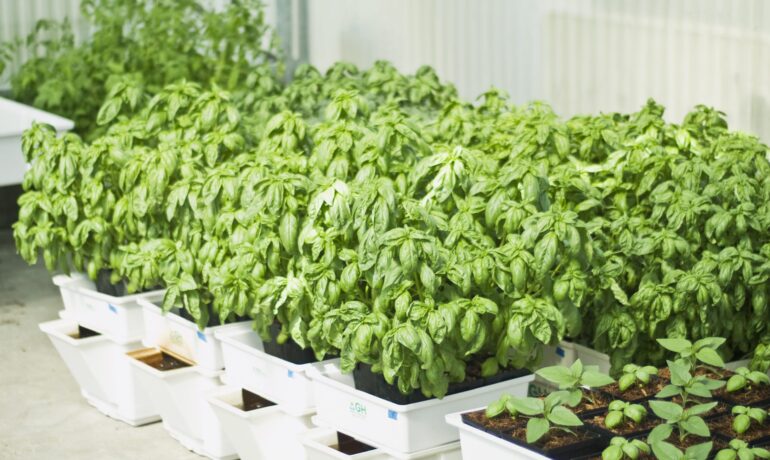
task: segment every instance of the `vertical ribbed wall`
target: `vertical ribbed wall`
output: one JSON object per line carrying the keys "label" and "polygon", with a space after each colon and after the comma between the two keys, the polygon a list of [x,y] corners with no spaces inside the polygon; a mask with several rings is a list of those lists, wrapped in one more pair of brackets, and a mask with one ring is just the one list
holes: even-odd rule
{"label": "vertical ribbed wall", "polygon": [[[679,120],[694,104],[705,103],[727,111],[732,126],[757,133],[770,143],[770,0],[335,0],[306,0],[308,5],[307,37],[311,62],[323,68],[342,58],[365,67],[377,59],[389,59],[404,71],[412,71],[422,64],[433,65],[444,78],[455,82],[462,96],[472,98],[493,85],[506,90],[517,103],[543,98],[564,115],[600,111],[632,111],[652,96],[667,106],[670,119]],[[0,0],[0,40],[29,33],[37,17],[61,18],[69,14],[81,36],[88,32],[79,15],[79,0]],[[298,38],[300,24],[295,22],[294,38]],[[209,0],[218,4],[228,0]],[[295,6],[302,0],[291,0]]]}
{"label": "vertical ribbed wall", "polygon": [[770,143],[770,3],[766,0],[434,0],[309,0],[310,61],[322,68],[341,58],[365,66],[379,58],[389,59],[404,71],[412,71],[422,64],[432,64],[444,78],[455,82],[463,97],[474,97],[492,85],[505,89],[516,103],[543,98],[564,115],[587,112],[636,110],[650,96],[667,106],[669,119],[678,120],[698,102],[715,106],[728,113],[731,126],[754,132]]}

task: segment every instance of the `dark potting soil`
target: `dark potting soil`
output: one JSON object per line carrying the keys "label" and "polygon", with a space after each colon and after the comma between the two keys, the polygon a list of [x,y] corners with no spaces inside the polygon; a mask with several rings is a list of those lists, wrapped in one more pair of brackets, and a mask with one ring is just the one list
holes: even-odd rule
{"label": "dark potting soil", "polygon": [[247,390],[243,389],[241,390],[242,402],[242,410],[247,412],[258,409],[275,405],[275,403],[264,398]]}
{"label": "dark potting soil", "polygon": [[752,420],[750,428],[744,433],[739,435],[732,429],[733,418],[730,414],[715,418],[707,423],[712,433],[718,433],[731,439],[736,438],[751,443],[770,441],[770,423],[759,424]]}
{"label": "dark potting soil", "polygon": [[526,425],[515,427],[512,431],[504,433],[501,437],[522,446],[538,451],[546,456],[555,460],[572,459],[581,456],[599,453],[606,446],[606,441],[603,436],[584,427],[576,427],[570,432],[559,430],[551,430],[542,438],[533,444],[526,444]]}
{"label": "dark potting soil", "polygon": [[330,446],[338,451],[350,456],[370,451],[375,449],[375,447],[371,446],[343,433],[337,432],[337,444]]}
{"label": "dark potting soil", "polygon": [[645,385],[636,383],[624,391],[621,391],[617,382],[611,384],[601,388],[601,391],[608,393],[615,399],[619,399],[630,402],[635,402],[642,401],[653,398],[666,384],[662,379],[652,376],[650,382]]}
{"label": "dark potting soil", "polygon": [[141,359],[144,363],[160,371],[168,371],[188,367],[190,366],[190,364],[176,358],[171,355],[161,351],[145,357]]}
{"label": "dark potting soil", "polygon": [[[705,376],[712,379],[719,380],[724,380],[734,373],[726,369],[722,369],[706,367],[697,367],[694,372],[691,373],[695,376]],[[658,371],[658,376],[666,382],[666,383],[670,381],[670,370],[667,368],[663,368]]]}
{"label": "dark potting soil", "polygon": [[584,420],[584,423],[595,427],[600,430],[605,431],[612,436],[632,437],[638,435],[644,434],[652,430],[656,425],[660,423],[660,419],[650,414],[639,423],[628,420],[622,424],[611,429],[606,427],[604,423],[607,414],[603,413]]}
{"label": "dark potting soil", "polygon": [[[387,383],[383,375],[371,371],[371,365],[359,362],[354,369],[353,374],[355,388],[396,404],[403,405],[424,401],[430,399],[419,390],[415,390],[405,396],[396,386]],[[486,377],[482,376],[480,363],[470,362],[466,370],[466,379],[459,383],[450,383],[446,396],[474,389],[527,375],[532,372],[525,369],[504,369],[494,376]]]}
{"label": "dark potting soil", "polygon": [[78,331],[70,336],[76,339],[82,339],[90,337],[102,335],[97,332],[79,325],[78,326]]}
{"label": "dark potting soil", "polygon": [[526,423],[526,419],[521,418],[517,419],[512,418],[507,412],[492,418],[487,417],[484,409],[462,414],[462,418],[465,423],[487,432],[501,433],[511,431],[516,427]]}
{"label": "dark potting soil", "polygon": [[692,435],[687,436],[684,440],[680,440],[675,431],[667,441],[683,451],[687,448],[697,444],[701,444],[705,442],[712,441],[712,448],[711,453],[714,454],[720,450],[725,448],[728,446],[728,442],[718,437],[707,438],[703,438]]}
{"label": "dark potting soil", "polygon": [[584,390],[582,402],[571,410],[578,416],[589,415],[596,412],[606,410],[609,404],[613,400],[610,396],[600,391],[592,390]]}
{"label": "dark potting soil", "polygon": [[758,385],[750,385],[738,391],[732,392],[727,392],[724,386],[713,393],[718,398],[735,405],[742,405],[746,406],[757,405],[763,405],[768,402],[770,402],[770,385],[764,384]]}

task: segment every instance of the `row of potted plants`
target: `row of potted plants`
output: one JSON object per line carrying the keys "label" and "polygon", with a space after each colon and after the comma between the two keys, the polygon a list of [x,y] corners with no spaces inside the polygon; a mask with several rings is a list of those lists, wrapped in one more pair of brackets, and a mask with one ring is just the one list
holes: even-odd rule
{"label": "row of potted plants", "polygon": [[[716,351],[726,340],[722,338],[706,338],[694,343],[681,339],[658,339],[663,352],[675,355],[665,368],[627,364],[617,381],[578,360],[571,367],[553,366],[539,369],[536,373],[554,386],[554,391],[541,398],[504,396],[484,409],[448,416],[449,422],[461,427],[464,457],[469,458],[499,458],[502,451],[523,453],[524,458],[602,458],[606,460],[627,458],[698,459],[769,458],[770,452],[764,448],[770,444],[770,426],[767,421],[770,398],[770,379],[767,374],[742,367],[730,372]],[[466,438],[485,438],[486,444],[471,441],[466,447]]]}

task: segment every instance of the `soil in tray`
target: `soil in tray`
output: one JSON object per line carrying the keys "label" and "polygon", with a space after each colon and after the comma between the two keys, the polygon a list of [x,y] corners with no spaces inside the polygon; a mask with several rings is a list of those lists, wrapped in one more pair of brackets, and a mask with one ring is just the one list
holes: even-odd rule
{"label": "soil in tray", "polygon": [[631,437],[648,432],[653,429],[656,425],[660,423],[660,419],[650,414],[640,423],[636,423],[632,421],[627,421],[622,424],[611,429],[607,428],[604,424],[606,414],[600,414],[584,420],[585,424],[591,425],[601,430],[608,432],[610,435],[615,436]]}
{"label": "soil in tray", "polygon": [[603,436],[584,427],[573,428],[572,433],[561,430],[551,430],[539,441],[531,445],[526,443],[526,425],[521,425],[508,432],[502,434],[501,438],[538,452],[554,460],[571,459],[581,456],[599,453],[606,445],[606,441]]}
{"label": "soil in tray", "polygon": [[502,433],[503,432],[510,431],[526,422],[524,419],[513,419],[509,414],[504,413],[492,418],[487,418],[484,410],[479,410],[462,414],[463,421],[467,424],[488,432]]}
{"label": "soil in tray", "polygon": [[719,389],[714,392],[715,396],[728,402],[735,405],[742,405],[747,406],[764,404],[770,400],[770,385],[763,384],[761,385],[754,385],[735,392],[727,392],[724,387]]}
{"label": "soil in tray", "polygon": [[649,383],[645,385],[634,384],[633,386],[624,391],[620,391],[618,383],[613,383],[601,388],[601,391],[608,393],[615,399],[620,399],[626,401],[635,402],[653,398],[666,384],[661,378],[652,377]]}
{"label": "soil in tray", "polygon": [[770,423],[758,424],[753,420],[749,430],[740,435],[735,432],[732,427],[733,417],[730,415],[725,415],[707,422],[712,433],[719,433],[731,439],[735,438],[743,440],[750,443],[754,443],[760,441],[770,441]]}
{"label": "soil in tray", "polygon": [[242,410],[246,412],[271,406],[276,404],[264,398],[247,390],[243,389],[241,390],[242,400],[242,405],[239,406]]}
{"label": "soil in tray", "polygon": [[[695,376],[700,376],[702,375],[712,379],[719,380],[724,380],[728,378],[734,373],[726,369],[718,369],[714,368],[698,367],[692,374]],[[666,382],[670,381],[670,370],[667,368],[663,368],[658,371],[658,376]]]}
{"label": "soil in tray", "polygon": [[159,352],[140,359],[146,364],[160,371],[168,371],[188,367],[191,365],[164,352]]}
{"label": "soil in tray", "polygon": [[712,436],[712,438],[703,438],[691,435],[686,437],[683,441],[680,441],[675,431],[667,441],[683,451],[688,447],[710,441],[712,441],[712,447],[711,454],[714,454],[720,450],[726,448],[728,445],[727,441],[717,437]]}
{"label": "soil in tray", "polygon": [[84,339],[90,337],[102,335],[97,332],[79,325],[78,326],[78,331],[70,335],[72,337],[76,339]]}
{"label": "soil in tray", "polygon": [[583,392],[583,400],[575,407],[571,409],[577,416],[586,415],[606,409],[611,401],[612,400],[610,396],[602,392],[594,390],[587,390]]}
{"label": "soil in tray", "polygon": [[375,447],[371,446],[343,433],[337,432],[337,444],[330,446],[336,450],[350,456],[370,451],[375,449]]}

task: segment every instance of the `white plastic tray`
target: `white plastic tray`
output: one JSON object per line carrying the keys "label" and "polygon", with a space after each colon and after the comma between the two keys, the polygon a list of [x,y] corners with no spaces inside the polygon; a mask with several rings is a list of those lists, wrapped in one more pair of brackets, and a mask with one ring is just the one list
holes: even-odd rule
{"label": "white plastic tray", "polygon": [[[515,459],[548,460],[548,458],[518,445],[504,440],[478,429],[465,424],[461,418],[461,412],[446,415],[445,419],[448,424],[459,429],[462,457],[465,460],[475,460],[479,459],[488,460],[506,460]],[[471,410],[478,410],[478,408]]]}
{"label": "white plastic tray", "polygon": [[299,440],[299,435],[312,427],[310,416],[293,416],[286,413],[278,406],[272,406],[245,412],[238,406],[242,403],[241,388],[226,386],[212,391],[208,397],[208,402],[216,415],[225,433],[241,460],[305,460],[304,450]]}
{"label": "white plastic tray", "polygon": [[31,127],[34,121],[50,124],[59,132],[69,131],[75,126],[71,120],[4,98],[0,98],[0,186],[21,183],[28,167],[24,160],[21,145],[23,131]]}
{"label": "white plastic tray", "polygon": [[339,359],[321,362],[298,365],[265,353],[261,339],[257,333],[249,328],[233,328],[218,332],[214,335],[221,343],[224,358],[225,372],[222,379],[230,386],[244,388],[253,393],[261,395],[281,406],[285,412],[297,416],[312,414],[315,410],[312,382],[307,375],[307,370],[311,368],[321,368],[328,363],[338,363]]}
{"label": "white plastic tray", "polygon": [[229,460],[238,458],[234,448],[226,438],[223,428],[206,399],[208,393],[221,385],[218,372],[211,373],[204,369],[194,366],[165,371],[160,371],[136,358],[144,354],[158,349],[139,349],[128,354],[131,369],[141,386],[142,391],[151,396],[163,421],[164,428],[185,447],[201,455],[217,460]]}
{"label": "white plastic tray", "polygon": [[342,374],[335,364],[326,364],[322,370],[313,367],[307,371],[314,384],[317,418],[319,425],[345,433],[395,456],[420,451],[458,440],[458,432],[444,423],[444,416],[448,413],[466,410],[490,403],[505,393],[522,396],[526,396],[529,383],[535,378],[532,374],[515,379],[447,396],[442,399],[433,399],[406,405],[399,405],[355,389],[351,375]]}
{"label": "white plastic tray", "polygon": [[144,334],[141,342],[147,347],[157,347],[171,352],[184,358],[202,368],[212,372],[219,371],[225,366],[220,340],[215,337],[215,333],[231,329],[251,329],[251,321],[241,322],[206,328],[201,331],[194,322],[185,319],[172,312],[165,314],[155,302],[141,298],[137,301],[142,308],[144,323]]}
{"label": "white plastic tray", "polygon": [[88,402],[110,417],[135,426],[151,423],[160,419],[151,398],[147,394],[140,391],[138,384],[131,374],[130,365],[125,356],[127,351],[140,347],[140,341],[119,344],[102,335],[79,339],[73,337],[78,331],[78,323],[65,319],[61,319],[39,324],[39,328],[46,333],[80,387],[81,392]]}
{"label": "white plastic tray", "polygon": [[454,442],[415,453],[398,456],[390,455],[377,448],[372,450],[353,455],[345,454],[332,447],[337,441],[337,435],[335,430],[324,428],[317,428],[304,434],[301,440],[305,448],[307,460],[461,460],[460,442]]}
{"label": "white plastic tray", "polygon": [[112,340],[122,343],[136,340],[142,337],[144,332],[144,323],[142,309],[138,303],[138,299],[145,299],[152,302],[162,300],[165,290],[158,290],[118,297],[107,295],[96,291],[95,283],[83,274],[57,275],[53,277],[53,282],[59,287],[66,312],[65,316],[75,321],[79,324],[102,334],[108,335]]}

